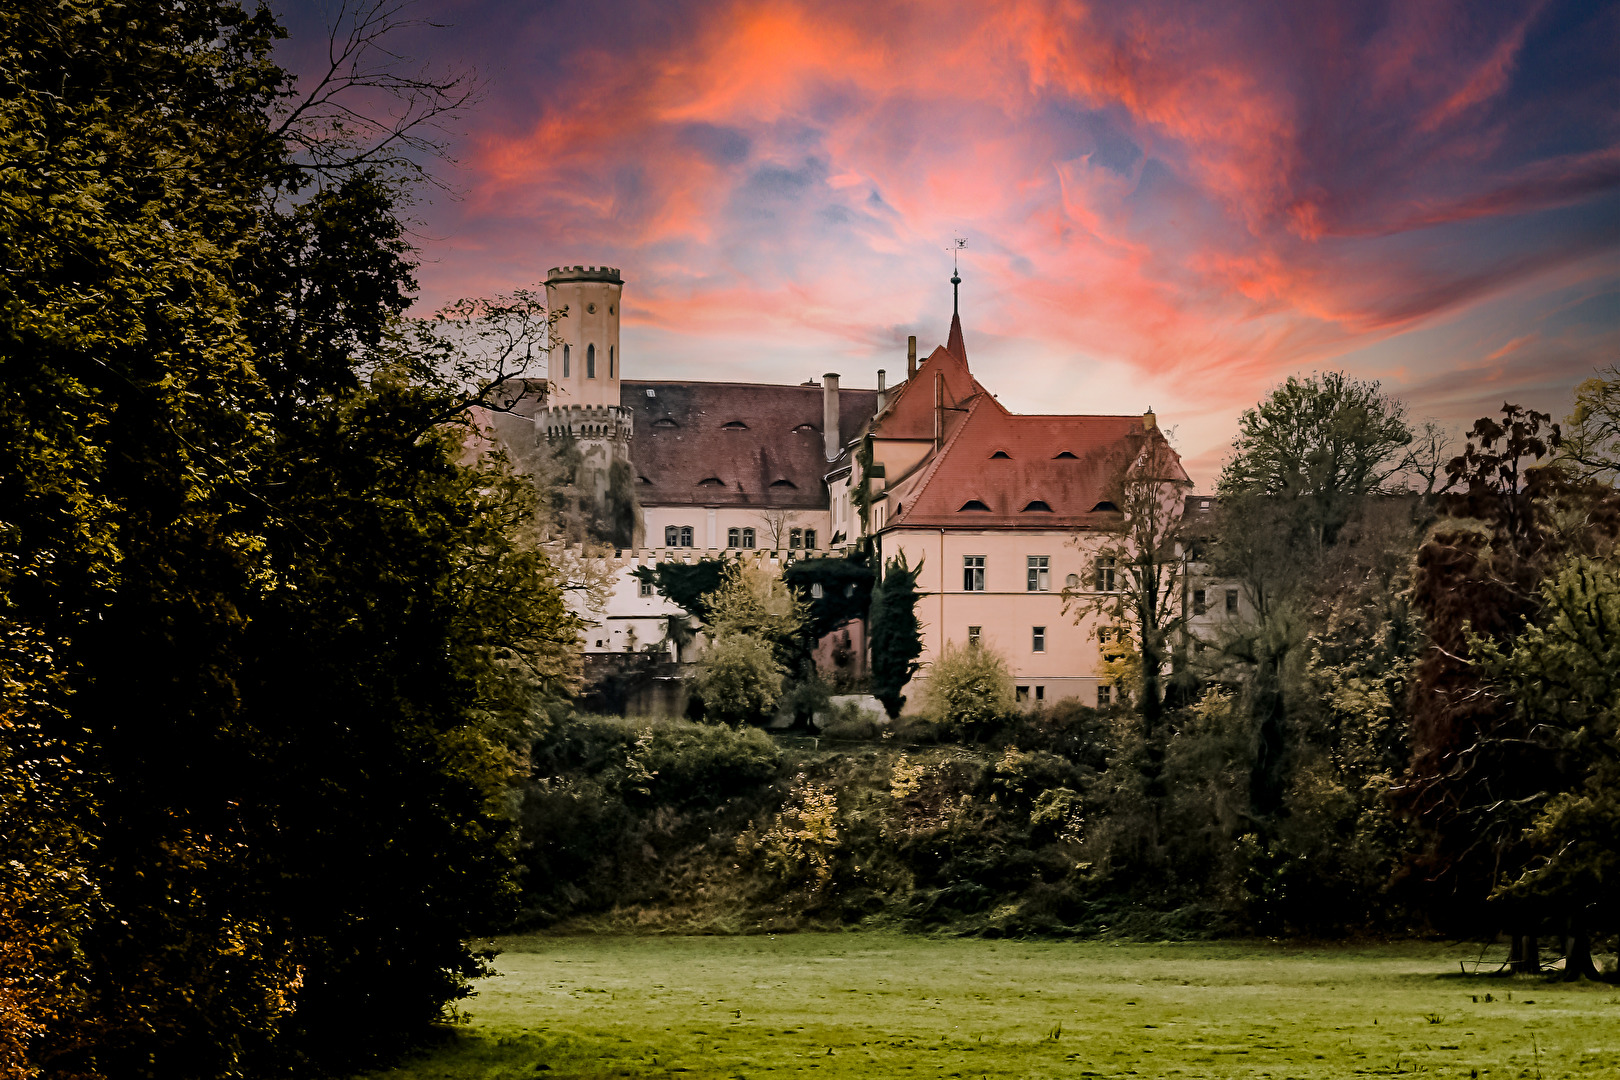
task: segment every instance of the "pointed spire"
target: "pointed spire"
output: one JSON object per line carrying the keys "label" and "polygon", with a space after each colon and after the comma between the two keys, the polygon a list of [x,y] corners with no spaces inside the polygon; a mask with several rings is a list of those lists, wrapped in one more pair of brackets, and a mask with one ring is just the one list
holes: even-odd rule
{"label": "pointed spire", "polygon": [[954,313],[946,346],[947,351],[951,352],[966,366],[967,360],[965,346],[959,315]]}

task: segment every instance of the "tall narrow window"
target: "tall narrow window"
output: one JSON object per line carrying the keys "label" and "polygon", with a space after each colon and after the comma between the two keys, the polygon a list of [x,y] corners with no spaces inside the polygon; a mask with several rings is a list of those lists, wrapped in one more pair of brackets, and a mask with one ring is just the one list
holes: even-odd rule
{"label": "tall narrow window", "polygon": [[564,343],[563,350],[563,359],[562,374],[564,378],[569,377],[570,373],[571,349],[570,345]]}
{"label": "tall narrow window", "polygon": [[615,359],[616,347],[610,345],[609,352],[609,371],[608,376],[610,379],[616,377],[615,372]]}
{"label": "tall narrow window", "polygon": [[693,528],[690,526],[682,526],[680,532],[680,546],[688,548],[693,547]]}
{"label": "tall narrow window", "polygon": [[596,353],[594,343],[588,345],[587,349],[586,366],[586,377],[593,380],[596,376]]}
{"label": "tall narrow window", "polygon": [[1238,590],[1235,588],[1227,588],[1225,594],[1225,609],[1228,614],[1235,614],[1238,612]]}
{"label": "tall narrow window", "polygon": [[728,529],[727,535],[728,539],[728,547],[733,548],[737,548],[741,546],[741,529],[734,527]]}
{"label": "tall narrow window", "polygon": [[1035,693],[1034,695],[1037,702],[1044,700],[1044,693],[1045,687],[1042,685],[1037,685],[1034,689]]}
{"label": "tall narrow window", "polygon": [[1050,587],[1049,566],[1049,556],[1028,556],[1027,561],[1027,591],[1049,591]]}
{"label": "tall narrow window", "polygon": [[964,556],[964,591],[985,591],[985,556],[979,555]]}
{"label": "tall narrow window", "polygon": [[742,547],[746,549],[754,549],[756,536],[754,528],[742,528]]}
{"label": "tall narrow window", "polygon": [[665,547],[674,547],[679,545],[679,529],[675,526],[671,525],[665,527]]}
{"label": "tall narrow window", "polygon": [[1036,626],[1032,628],[1032,651],[1038,653],[1043,653],[1046,648],[1046,627],[1042,626]]}
{"label": "tall narrow window", "polygon": [[790,531],[790,539],[789,548],[796,549],[802,548],[803,530],[799,528],[792,528]]}
{"label": "tall narrow window", "polygon": [[1112,556],[1100,556],[1095,559],[1095,590],[1099,592],[1111,592],[1116,591],[1116,558]]}
{"label": "tall narrow window", "polygon": [[815,529],[804,529],[804,548],[808,550],[812,550],[816,548],[817,537]]}
{"label": "tall narrow window", "polygon": [[1206,590],[1202,589],[1198,589],[1193,591],[1192,597],[1193,601],[1193,615],[1202,615],[1206,613],[1207,609],[1207,597]]}

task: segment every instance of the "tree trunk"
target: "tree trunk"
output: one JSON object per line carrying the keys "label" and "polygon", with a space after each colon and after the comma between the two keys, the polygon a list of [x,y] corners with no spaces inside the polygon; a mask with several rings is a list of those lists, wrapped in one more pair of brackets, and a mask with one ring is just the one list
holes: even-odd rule
{"label": "tree trunk", "polygon": [[1540,970],[1539,942],[1535,934],[1513,934],[1510,956],[1510,970],[1515,974],[1537,974]]}
{"label": "tree trunk", "polygon": [[1590,944],[1590,935],[1581,923],[1572,923],[1570,935],[1565,939],[1565,965],[1563,975],[1564,981],[1576,981],[1583,978],[1596,980],[1600,977],[1591,955]]}

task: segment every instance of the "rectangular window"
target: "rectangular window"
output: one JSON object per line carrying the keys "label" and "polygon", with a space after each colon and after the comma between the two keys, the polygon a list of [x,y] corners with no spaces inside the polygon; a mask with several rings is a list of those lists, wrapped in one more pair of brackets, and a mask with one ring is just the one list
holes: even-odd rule
{"label": "rectangular window", "polygon": [[803,546],[805,550],[815,550],[817,538],[815,530],[811,529],[804,529]]}
{"label": "rectangular window", "polygon": [[728,528],[727,535],[728,540],[726,545],[730,548],[737,548],[741,546],[741,529],[734,527]]}
{"label": "rectangular window", "polygon": [[683,526],[680,530],[680,547],[690,548],[694,546],[694,542],[693,528],[689,526]]}
{"label": "rectangular window", "polygon": [[982,632],[982,626],[969,626],[967,630],[967,640],[970,647],[977,647],[980,643]]}
{"label": "rectangular window", "polygon": [[1017,686],[1015,694],[1016,703],[1027,703],[1029,696],[1029,686]]}
{"label": "rectangular window", "polygon": [[654,595],[654,587],[652,583],[645,580],[639,581],[639,595],[642,597],[650,597]]}
{"label": "rectangular window", "polygon": [[1049,556],[1028,556],[1027,561],[1027,591],[1049,591],[1050,587],[1049,564]]}
{"label": "rectangular window", "polygon": [[1034,687],[1034,696],[1036,701],[1044,701],[1044,685],[1038,685]]}
{"label": "rectangular window", "polygon": [[964,556],[964,591],[985,591],[985,556],[979,555]]}
{"label": "rectangular window", "polygon": [[569,377],[570,373],[571,351],[570,345],[566,344],[563,347],[563,357],[562,374],[564,378]]}
{"label": "rectangular window", "polygon": [[1032,648],[1034,652],[1041,653],[1045,651],[1046,643],[1046,627],[1042,626],[1037,626],[1032,628]]}
{"label": "rectangular window", "polygon": [[755,530],[751,528],[742,528],[742,547],[746,549],[753,549],[755,546]]}
{"label": "rectangular window", "polygon": [[792,549],[798,549],[802,547],[803,530],[799,528],[794,528],[790,530],[790,538],[789,547]]}
{"label": "rectangular window", "polygon": [[813,599],[821,599],[824,595],[824,588],[821,582],[814,582],[811,586],[810,594]]}
{"label": "rectangular window", "polygon": [[1112,702],[1112,698],[1111,687],[1107,685],[1099,685],[1097,688],[1097,707],[1102,708],[1110,706]]}
{"label": "rectangular window", "polygon": [[1206,590],[1200,589],[1193,591],[1193,615],[1202,615],[1206,613],[1207,609],[1207,599]]}
{"label": "rectangular window", "polygon": [[1225,594],[1225,609],[1228,614],[1236,614],[1238,611],[1238,590],[1235,588],[1227,588]]}
{"label": "rectangular window", "polygon": [[1095,558],[1095,590],[1099,592],[1111,592],[1116,591],[1116,558],[1112,556],[1100,556]]}
{"label": "rectangular window", "polygon": [[672,525],[665,528],[665,547],[674,547],[679,545],[679,529]]}

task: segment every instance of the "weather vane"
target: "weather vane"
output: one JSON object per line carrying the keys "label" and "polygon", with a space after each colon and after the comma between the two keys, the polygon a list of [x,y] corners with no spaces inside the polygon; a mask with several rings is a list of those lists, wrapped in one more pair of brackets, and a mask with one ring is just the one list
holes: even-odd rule
{"label": "weather vane", "polygon": [[953,275],[951,279],[953,286],[953,315],[959,314],[959,304],[958,289],[961,280],[959,274],[957,260],[957,253],[967,248],[967,239],[962,237],[955,237],[953,252]]}

